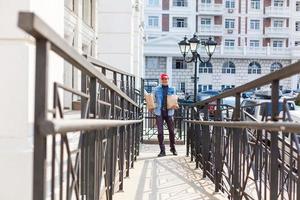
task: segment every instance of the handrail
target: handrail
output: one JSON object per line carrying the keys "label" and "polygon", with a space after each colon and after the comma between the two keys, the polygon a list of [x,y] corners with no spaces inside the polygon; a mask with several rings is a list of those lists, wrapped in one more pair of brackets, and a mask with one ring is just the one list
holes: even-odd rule
{"label": "handrail", "polygon": [[109,80],[81,55],[55,32],[42,20],[38,16],[33,13],[29,12],[20,12],[19,17],[18,26],[25,31],[31,35],[36,38],[44,39],[50,42],[51,49],[59,55],[61,56],[67,61],[78,68],[91,77],[97,78],[102,84],[115,91],[119,95],[126,100],[136,107],[138,107],[138,105],[114,84],[111,84],[111,81]]}
{"label": "handrail", "polygon": [[234,96],[239,93],[240,93],[265,85],[272,83],[272,81],[279,80],[286,78],[287,78],[298,73],[300,73],[300,61],[297,62],[292,64],[281,69],[261,77],[245,84],[229,90],[220,94],[199,102],[192,104],[190,104],[191,107],[204,105],[211,102],[215,101],[218,99],[226,98],[227,97]]}
{"label": "handrail", "polygon": [[107,70],[115,72],[126,75],[133,77],[137,77],[135,76],[134,75],[119,69],[108,64],[94,58],[90,56],[86,55],[83,55],[88,59],[86,60],[96,66],[103,68],[105,68]]}
{"label": "handrail", "polygon": [[[228,122],[218,121],[209,121],[189,120],[185,120],[185,122],[190,123],[205,125],[215,126],[219,127],[238,128],[247,128],[260,130],[279,131],[289,132],[293,132],[296,134],[300,134],[300,124],[297,122],[264,122],[244,121],[232,121]],[[277,132],[274,134],[278,134]]]}
{"label": "handrail", "polygon": [[42,122],[43,129],[42,132],[47,135],[52,135],[58,133],[63,133],[79,131],[99,130],[101,129],[117,127],[124,126],[132,124],[134,124],[142,122],[142,120],[114,120],[92,119],[68,119],[70,120],[64,119],[52,119],[54,120],[49,120]]}

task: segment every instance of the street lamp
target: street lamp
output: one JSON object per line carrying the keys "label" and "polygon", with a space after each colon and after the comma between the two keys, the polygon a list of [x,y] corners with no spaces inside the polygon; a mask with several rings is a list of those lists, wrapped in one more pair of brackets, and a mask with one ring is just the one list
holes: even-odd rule
{"label": "street lamp", "polygon": [[[193,62],[195,63],[194,82],[194,102],[196,102],[197,90],[197,64],[198,58],[201,63],[207,63],[210,61],[213,54],[215,50],[217,43],[211,39],[211,37],[205,42],[201,43],[201,45],[204,45],[206,52],[208,56],[208,59],[204,60],[197,51],[199,47],[200,42],[195,34],[191,39],[187,40],[187,39],[186,35],[183,40],[178,43],[180,50],[180,51],[183,56],[185,62],[189,63]],[[189,59],[187,59],[189,51],[191,51],[192,55],[193,56]]]}

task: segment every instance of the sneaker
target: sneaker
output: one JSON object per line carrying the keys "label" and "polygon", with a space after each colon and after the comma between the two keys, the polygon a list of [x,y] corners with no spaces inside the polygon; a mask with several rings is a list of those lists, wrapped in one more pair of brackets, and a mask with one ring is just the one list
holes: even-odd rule
{"label": "sneaker", "polygon": [[170,150],[173,154],[173,155],[177,156],[178,155],[176,149],[175,148],[171,148]]}
{"label": "sneaker", "polygon": [[158,155],[158,157],[162,157],[167,155],[166,154],[164,150],[160,151],[160,153]]}

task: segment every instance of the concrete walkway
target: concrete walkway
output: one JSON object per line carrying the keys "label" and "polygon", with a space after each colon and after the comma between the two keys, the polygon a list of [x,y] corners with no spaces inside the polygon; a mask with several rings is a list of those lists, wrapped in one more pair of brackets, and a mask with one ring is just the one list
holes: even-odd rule
{"label": "concrete walkway", "polygon": [[158,145],[153,145],[141,145],[141,151],[140,155],[135,163],[134,169],[130,171],[130,177],[124,180],[124,192],[116,192],[113,198],[116,200],[201,200],[208,200],[228,199],[221,193],[214,193],[214,184],[207,179],[202,179],[202,174],[201,170],[195,170],[195,163],[190,161],[190,157],[185,157],[185,146],[183,145],[177,146],[178,156],[174,156],[169,152],[167,152],[167,157],[157,158],[157,154],[159,153],[159,149]]}

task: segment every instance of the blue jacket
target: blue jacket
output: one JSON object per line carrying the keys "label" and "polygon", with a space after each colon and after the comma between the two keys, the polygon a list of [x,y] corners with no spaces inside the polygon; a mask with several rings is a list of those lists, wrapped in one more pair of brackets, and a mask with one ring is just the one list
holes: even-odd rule
{"label": "blue jacket", "polygon": [[[160,116],[161,114],[162,105],[163,95],[163,90],[162,85],[160,85],[155,88],[154,87],[153,94],[154,98],[155,96],[156,106],[156,107],[154,111],[155,115]],[[176,91],[174,87],[170,87],[170,85],[168,89],[168,94],[166,95],[175,95],[176,93]],[[174,109],[168,109],[168,116],[173,116],[174,114]]]}

